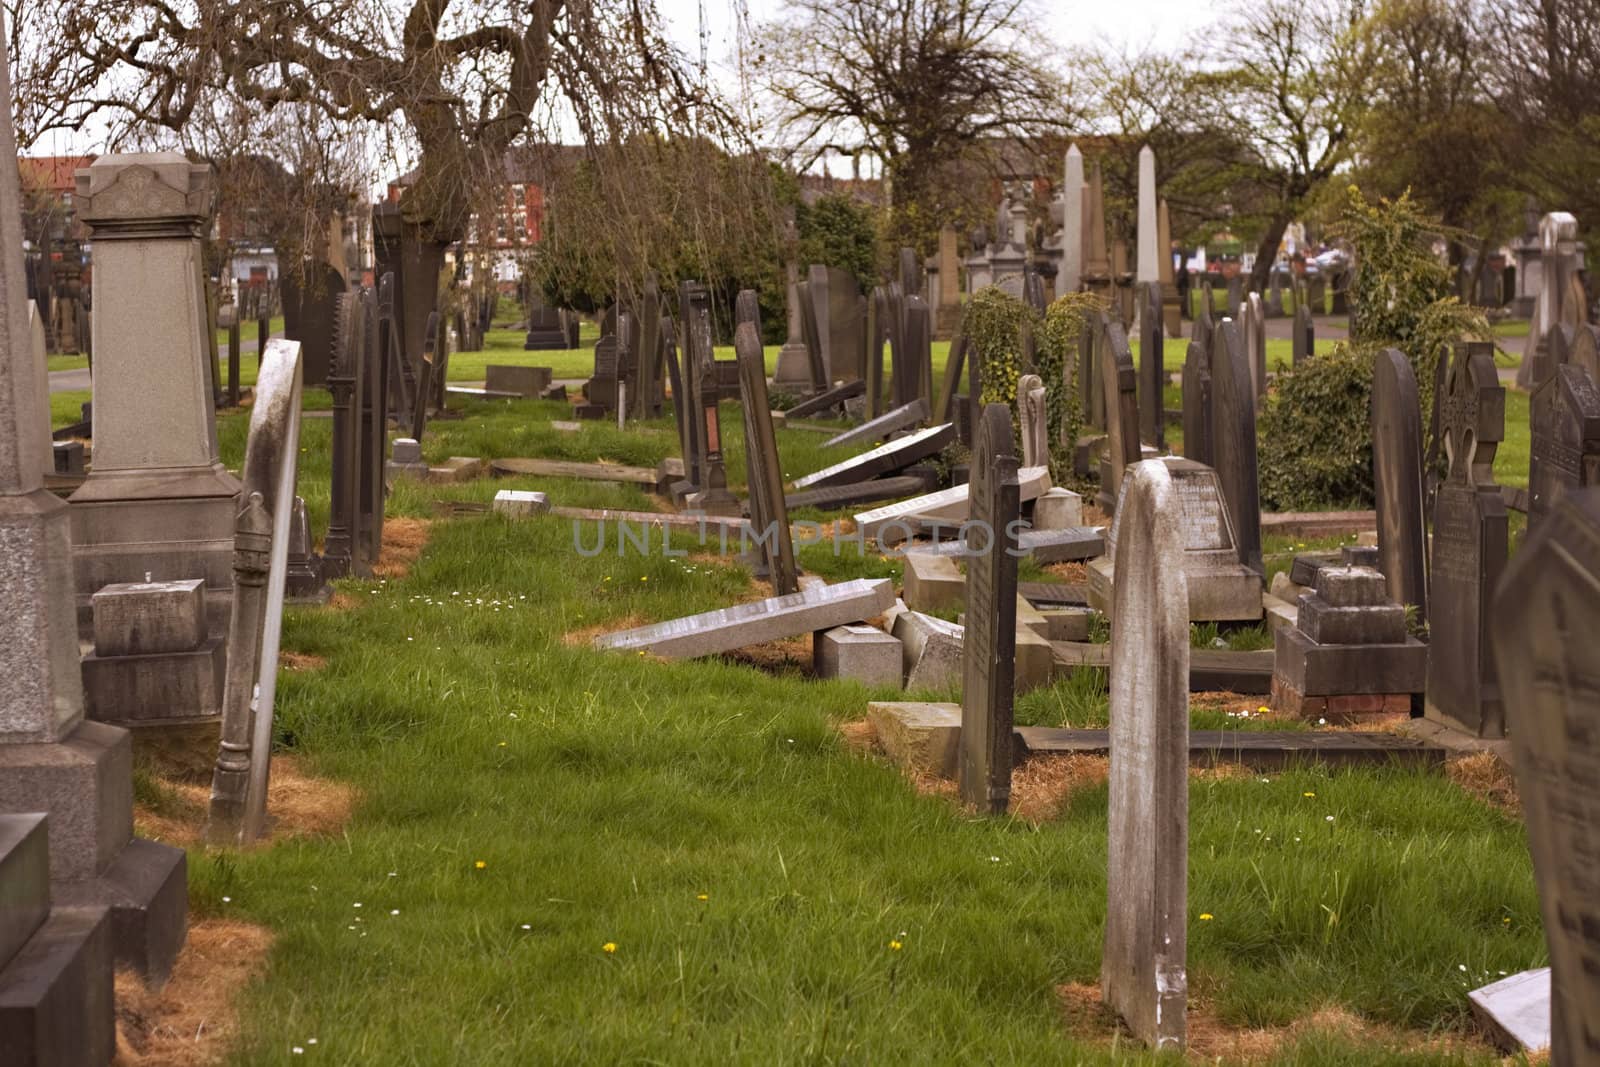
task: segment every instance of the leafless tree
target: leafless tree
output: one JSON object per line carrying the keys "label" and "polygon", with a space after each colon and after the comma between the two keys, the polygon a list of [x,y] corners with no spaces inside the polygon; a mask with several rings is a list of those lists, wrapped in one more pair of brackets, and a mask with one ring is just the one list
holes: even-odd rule
{"label": "leafless tree", "polygon": [[1065,128],[1069,115],[1062,79],[1043,61],[1035,29],[1038,19],[1028,0],[789,0],[779,17],[759,30],[754,43],[757,76],[773,99],[778,132],[801,172],[828,153],[876,161],[888,183],[892,220],[900,240],[912,239],[927,251],[953,200],[972,191],[939,186],[962,173],[961,163],[987,163],[995,140],[1030,137]]}

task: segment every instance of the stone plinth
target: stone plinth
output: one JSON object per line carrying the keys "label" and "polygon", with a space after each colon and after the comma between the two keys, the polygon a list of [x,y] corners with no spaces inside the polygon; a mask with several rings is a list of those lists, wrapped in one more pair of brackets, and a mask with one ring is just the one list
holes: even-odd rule
{"label": "stone plinth", "polygon": [[878,743],[888,757],[898,765],[913,773],[923,773],[946,779],[956,778],[961,734],[961,706],[955,703],[903,702],[873,702],[868,705],[867,718],[874,728]]}
{"label": "stone plinth", "polygon": [[898,688],[902,685],[901,644],[894,637],[874,627],[862,625],[845,625],[820,632],[815,636],[814,669],[819,678],[852,680],[871,686],[891,686]]}
{"label": "stone plinth", "polygon": [[212,590],[213,630],[223,625],[231,583],[232,531],[238,481],[222,467],[218,454],[201,240],[209,220],[211,171],[174,152],[104,155],[77,175],[76,217],[92,227],[95,250],[95,463],[87,481],[72,496],[72,540],[77,593],[82,603],[103,585],[140,580],[148,573],[158,580],[204,578]]}
{"label": "stone plinth", "polygon": [[536,367],[513,365],[486,365],[485,370],[485,387],[487,391],[514,393],[525,398],[536,398],[552,385],[553,369],[549,367]]}
{"label": "stone plinth", "polygon": [[196,579],[164,583],[119,583],[104,587],[92,596],[94,651],[85,657],[82,664],[87,714],[95,720],[123,725],[173,719],[182,720],[214,718],[220,711],[226,648],[221,637],[208,637],[204,581]]}

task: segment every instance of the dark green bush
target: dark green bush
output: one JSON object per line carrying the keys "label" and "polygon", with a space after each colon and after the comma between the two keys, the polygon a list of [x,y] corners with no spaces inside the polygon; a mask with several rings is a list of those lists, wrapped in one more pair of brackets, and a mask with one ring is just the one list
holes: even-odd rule
{"label": "dark green bush", "polygon": [[1262,507],[1274,510],[1309,510],[1331,506],[1370,507],[1373,497],[1370,401],[1375,352],[1341,345],[1328,354],[1306,362],[1292,373],[1279,376],[1278,385],[1258,423],[1259,450],[1258,467]]}

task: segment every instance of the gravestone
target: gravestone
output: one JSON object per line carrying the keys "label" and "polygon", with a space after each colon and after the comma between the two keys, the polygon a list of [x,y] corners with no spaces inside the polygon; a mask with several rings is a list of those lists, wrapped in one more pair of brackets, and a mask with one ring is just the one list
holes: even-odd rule
{"label": "gravestone", "polygon": [[1204,345],[1197,341],[1191,341],[1188,346],[1182,377],[1183,455],[1209,466],[1213,464],[1212,430],[1212,414],[1213,402],[1210,372],[1210,357]]}
{"label": "gravestone", "polygon": [[883,348],[891,315],[888,299],[883,286],[876,286],[866,298],[865,311],[866,366],[865,370],[866,392],[865,417],[869,420],[882,413],[884,371]]}
{"label": "gravestone", "polygon": [[692,406],[685,374],[681,369],[674,325],[670,320],[663,322],[663,356],[667,366],[675,423],[679,438],[682,464],[681,477],[669,484],[669,492],[674,502],[679,503],[696,489],[696,480],[699,475],[699,466],[695,450],[694,421],[691,417]]}
{"label": "gravestone", "polygon": [[[319,370],[322,377],[315,379],[317,385],[325,381],[328,366],[331,360],[334,302],[338,295],[349,288],[345,275],[329,263],[319,260],[307,260],[300,264],[287,263],[281,277],[285,336],[299,341],[307,354],[321,353]],[[96,297],[97,311],[102,307],[98,291]]]}
{"label": "gravestone", "polygon": [[[84,719],[72,556],[74,513],[42,484],[51,463],[47,368],[34,360],[28,323],[21,229],[22,205],[11,113],[0,114],[0,680],[0,815],[47,813],[50,892],[53,904],[110,913],[116,959],[157,983],[164,980],[185,938],[187,918],[186,860],[184,851],[133,837],[132,741],[126,730]],[[95,196],[114,186],[119,196],[80,204],[80,218],[105,221],[113,235],[121,222],[137,234],[136,215],[181,234],[169,240],[97,242],[112,270],[96,278],[96,329],[132,312],[141,320],[101,339],[102,372],[121,383],[119,400],[149,388],[178,390],[177,398],[156,397],[149,407],[174,418],[172,452],[178,459],[216,447],[205,418],[212,400],[206,377],[198,230],[205,213],[198,192],[209,198],[205,167],[196,173],[182,156],[115,157],[96,175]],[[133,431],[134,411],[96,416],[112,433],[111,467],[149,460]],[[69,999],[67,1009],[84,1011],[83,1035],[90,1033],[92,1003]],[[0,99],[11,100],[10,68],[0,63]],[[137,355],[152,360],[142,384],[130,364]],[[179,334],[177,350],[157,351],[162,333]],[[147,321],[160,308],[179,315],[177,324]],[[171,286],[162,299],[137,304],[163,281]],[[93,964],[96,983],[107,981],[104,960]],[[17,1016],[7,1016],[0,1027],[17,1025]],[[18,903],[9,885],[2,899]]]}
{"label": "gravestone", "polygon": [[856,579],[831,585],[815,584],[795,593],[628,630],[595,636],[595,648],[633,652],[647,652],[667,659],[690,658],[720,654],[756,644],[797,636],[873,618],[887,611],[894,603],[893,583],[887,579]]}
{"label": "gravestone", "polygon": [[356,571],[356,533],[359,523],[358,496],[366,441],[361,433],[361,398],[364,390],[366,368],[364,330],[365,321],[359,294],[348,292],[340,295],[335,319],[334,352],[327,380],[333,403],[331,455],[330,514],[324,541],[323,572],[329,579],[345,577]]}
{"label": "gravestone", "polygon": [[1494,653],[1505,699],[1518,713],[1511,733],[1518,789],[1527,828],[1550,963],[1550,1064],[1563,1067],[1600,1062],[1600,728],[1595,692],[1594,636],[1600,625],[1600,492],[1590,489],[1567,494],[1557,500],[1511,561],[1494,601]]}
{"label": "gravestone", "polygon": [[1271,694],[1274,709],[1304,718],[1343,721],[1369,714],[1410,714],[1414,695],[1423,693],[1426,675],[1427,647],[1407,634],[1405,607],[1390,598],[1383,575],[1369,567],[1323,565],[1312,576],[1315,589],[1299,597],[1295,625],[1274,631],[1275,652]]}
{"label": "gravestone", "polygon": [[1241,313],[1240,327],[1246,347],[1254,390],[1259,405],[1267,390],[1267,369],[1265,349],[1265,310],[1260,294],[1253,292],[1248,295],[1245,304],[1247,314]]}
{"label": "gravestone", "polygon": [[1117,586],[1111,638],[1107,872],[1107,911],[1101,973],[1102,1000],[1118,1014],[1136,1038],[1156,1049],[1182,1049],[1186,1041],[1186,944],[1189,715],[1189,634],[1181,506],[1166,463],[1148,460],[1129,467],[1117,513],[1123,532],[1114,556],[1117,570],[1126,577]]}
{"label": "gravestone", "polygon": [[212,844],[251,844],[265,833],[279,644],[287,579],[287,558],[296,482],[302,390],[299,344],[287,340],[272,341],[262,355],[242,472],[244,488],[237,517],[233,566],[235,583],[219,750],[214,770],[206,836]]}
{"label": "gravestone", "polygon": [[1226,317],[1236,321],[1242,316],[1245,297],[1245,276],[1238,274],[1226,279]]}
{"label": "gravestone", "polygon": [[932,403],[932,384],[933,378],[932,355],[933,318],[930,306],[919,296],[910,296],[904,301],[902,336],[907,352],[908,377],[904,403],[910,403],[920,398]]}
{"label": "gravestone", "polygon": [[1077,292],[1081,286],[1084,264],[1084,193],[1085,189],[1082,152],[1075,143],[1069,146],[1064,159],[1062,255],[1057,282],[1057,295]]}
{"label": "gravestone", "polygon": [[690,509],[710,515],[739,515],[739,500],[727,489],[719,406],[720,388],[714,361],[709,302],[702,288],[693,301],[685,323],[685,362],[695,366],[690,418],[696,428],[699,468],[696,491],[686,497],[684,503]]}
{"label": "gravestone", "polygon": [[1105,457],[1100,466],[1100,488],[1097,500],[1102,509],[1109,513],[1114,509],[1124,468],[1140,459],[1136,372],[1124,329],[1114,317],[1101,312],[1098,316],[1098,337],[1096,341],[1101,369],[1107,439]]}
{"label": "gravestone", "polygon": [[954,425],[947,423],[924,429],[889,442],[865,453],[794,480],[792,484],[798,489],[838,485],[863,481],[902,470],[939,452],[955,438]]}
{"label": "gravestone", "polygon": [[[817,302],[819,298],[813,294],[812,281],[808,276],[808,280],[797,283],[797,292],[801,308],[802,339],[806,352],[810,378],[810,388],[813,393],[821,393],[828,389],[831,383],[818,316]],[[824,288],[821,300],[826,302],[826,279],[825,271],[820,280]]]}
{"label": "gravestone", "polygon": [[629,386],[634,418],[640,419],[654,418],[661,413],[661,389],[662,373],[660,353],[660,291],[656,274],[652,271],[647,274],[640,304],[637,374]]}
{"label": "gravestone", "polygon": [[379,293],[369,287],[361,290],[357,313],[362,318],[360,358],[365,361],[358,430],[361,441],[357,476],[356,573],[368,575],[381,555],[387,485],[385,471],[387,451],[387,404],[392,392],[391,382],[400,375],[394,346],[384,340],[384,320],[380,310]]}
{"label": "gravestone", "polygon": [[913,402],[894,409],[849,430],[844,431],[824,442],[824,447],[835,447],[889,439],[896,433],[917,427],[928,420],[929,410],[927,401],[919,397]]}
{"label": "gravestone", "polygon": [[1490,597],[1506,565],[1508,549],[1508,517],[1499,486],[1494,484],[1492,466],[1496,449],[1504,434],[1505,389],[1498,382],[1491,342],[1455,344],[1445,380],[1440,416],[1450,471],[1436,492],[1428,598],[1430,629],[1426,715],[1477,737],[1496,738],[1505,735],[1505,713],[1489,649]]}
{"label": "gravestone", "polygon": [[1159,281],[1142,282],[1139,288],[1140,311],[1139,324],[1141,345],[1138,390],[1140,439],[1159,450],[1165,450],[1164,388],[1166,381],[1164,362],[1164,330],[1162,318],[1162,287]]}
{"label": "gravestone", "polygon": [[202,235],[208,225],[212,192],[210,168],[171,152],[102,156],[77,175],[76,213],[95,233],[95,328],[101,331],[94,377],[95,447],[91,473],[70,498],[75,585],[81,609],[104,584],[141,581],[147,572],[161,580],[203,578],[212,594],[213,626],[222,632],[231,588],[232,525],[239,482],[221,464],[210,376],[210,338],[203,278]]}
{"label": "gravestone", "polygon": [[[687,477],[697,493],[702,487],[702,460],[705,443],[703,413],[698,407],[700,396],[699,378],[700,362],[693,341],[693,323],[703,308],[709,322],[709,293],[705,286],[695,281],[684,281],[679,285],[679,326],[682,338],[679,355],[679,366],[683,397],[680,428],[685,438],[684,458]],[[675,502],[683,503],[674,491]],[[680,382],[673,382],[675,390]]]}
{"label": "gravestone", "polygon": [[1238,324],[1226,319],[1217,325],[1211,342],[1212,446],[1215,467],[1232,517],[1241,563],[1260,574],[1264,574],[1261,549],[1255,398],[1245,343]]}
{"label": "gravestone", "polygon": [[959,771],[962,801],[981,813],[1002,814],[1008,806],[1011,783],[1013,700],[1015,681],[1017,577],[1016,528],[1020,509],[1019,488],[1010,414],[1005,405],[991,404],[984,409],[975,428],[970,495],[970,526],[985,532],[987,544],[967,562],[961,745]]}
{"label": "gravestone", "polygon": [[[1180,517],[1190,621],[1256,621],[1263,615],[1261,575],[1240,562],[1238,547],[1239,540],[1223,495],[1218,472],[1187,458],[1164,457],[1172,494]],[[1117,547],[1122,536],[1123,518],[1118,511],[1106,536],[1106,553],[1087,565],[1087,598],[1091,606],[1108,615],[1114,615]]]}
{"label": "gravestone", "polygon": [[1427,591],[1420,397],[1417,383],[1409,360],[1397,349],[1387,348],[1376,356],[1371,407],[1373,446],[1373,474],[1380,563],[1378,569],[1385,576],[1389,598],[1402,605],[1415,607],[1420,620],[1427,618]]}
{"label": "gravestone", "polygon": [[1048,465],[1049,453],[1046,391],[1042,380],[1037,374],[1023,374],[1018,379],[1017,390],[1018,422],[1021,438],[1022,466],[1029,467]]}
{"label": "gravestone", "polygon": [[[741,377],[742,399],[749,444],[746,456],[747,478],[751,493],[751,511],[757,544],[767,560],[767,567],[775,593],[781,596],[798,590],[798,580],[783,489],[781,466],[766,389],[764,357],[756,321],[740,322],[735,334],[735,350]],[[751,309],[755,303],[755,293],[747,290]]]}
{"label": "gravestone", "polygon": [[218,311],[218,324],[227,330],[227,402],[230,407],[237,407],[240,401],[241,339],[241,325],[238,306],[230,304]]}
{"label": "gravestone", "polygon": [[1313,357],[1315,353],[1315,327],[1309,307],[1302,301],[1297,301],[1291,330],[1292,362],[1294,366],[1298,366],[1306,360]]}
{"label": "gravestone", "polygon": [[[1551,375],[1536,389],[1530,401],[1531,454],[1529,480],[1528,529],[1534,529],[1562,494],[1600,483],[1600,390],[1588,369],[1568,363],[1555,366]],[[1593,329],[1585,325],[1584,333]]]}

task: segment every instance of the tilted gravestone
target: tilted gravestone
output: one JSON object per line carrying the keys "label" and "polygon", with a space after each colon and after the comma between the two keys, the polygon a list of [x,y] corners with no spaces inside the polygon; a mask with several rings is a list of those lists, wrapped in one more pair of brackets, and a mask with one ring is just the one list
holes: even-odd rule
{"label": "tilted gravestone", "polygon": [[1028,467],[1049,464],[1048,432],[1046,402],[1046,391],[1042,380],[1037,374],[1022,374],[1018,379],[1017,390],[1018,422],[1021,438],[1020,445],[1023,466]]}
{"label": "tilted gravestone", "polygon": [[720,390],[714,361],[709,302],[703,287],[692,299],[689,315],[685,324],[686,361],[696,367],[690,417],[696,428],[699,467],[698,490],[685,498],[686,507],[712,515],[738,515],[740,511],[738,500],[727,488],[719,409]]}
{"label": "tilted gravestone", "polygon": [[1494,652],[1505,699],[1518,711],[1512,734],[1517,782],[1528,833],[1550,961],[1550,1064],[1563,1067],[1600,1062],[1600,703],[1595,699],[1598,675],[1593,634],[1600,630],[1600,491],[1589,489],[1562,496],[1513,558],[1495,598]]}
{"label": "tilted gravestone", "polygon": [[660,391],[662,375],[660,354],[661,338],[661,298],[658,280],[654,272],[647,274],[640,306],[639,327],[639,354],[636,379],[630,385],[630,400],[635,418],[644,419],[659,416],[662,407]]}
{"label": "tilted gravestone", "polygon": [[908,375],[906,403],[913,402],[920,397],[931,403],[933,374],[932,361],[933,311],[921,296],[913,295],[904,301],[902,336],[907,352]]}
{"label": "tilted gravestone", "polygon": [[1212,433],[1213,464],[1218,474],[1237,536],[1240,562],[1260,574],[1264,573],[1261,550],[1255,399],[1244,340],[1238,323],[1224,319],[1217,327],[1211,343]]}
{"label": "tilted gravestone", "polygon": [[1166,463],[1150,461],[1132,465],[1126,474],[1116,513],[1124,531],[1116,548],[1117,587],[1111,642],[1107,890],[1107,909],[1101,975],[1102,1000],[1119,1014],[1136,1038],[1157,1049],[1182,1049],[1186,1041],[1186,962],[1189,634],[1183,536],[1177,499]]}
{"label": "tilted gravestone", "polygon": [[955,426],[947,423],[927,428],[887,443],[860,455],[796,479],[792,482],[796,489],[837,485],[863,481],[902,470],[939,452],[955,439]]}
{"label": "tilted gravestone", "polygon": [[967,543],[980,550],[967,560],[961,747],[958,767],[962,800],[981,813],[1003,814],[1009,802],[1012,766],[1013,698],[1015,684],[1017,574],[1016,535],[1020,496],[1010,413],[1004,405],[988,404],[975,426]]}
{"label": "tilted gravestone", "polygon": [[757,546],[765,558],[775,594],[782,595],[798,591],[798,578],[787,514],[780,461],[767,394],[764,359],[756,313],[756,293],[746,289],[739,297],[740,321],[735,334],[735,351],[741,378],[742,401],[747,435],[746,466],[751,498],[751,514]]}
{"label": "tilted gravestone", "polygon": [[678,432],[682,463],[682,477],[671,483],[669,491],[673,501],[680,503],[696,489],[696,480],[699,476],[693,431],[694,421],[691,417],[692,405],[686,380],[681,367],[674,325],[669,319],[662,323],[662,355],[667,367],[674,417]]}
{"label": "tilted gravestone", "polygon": [[[681,331],[681,341],[678,361],[683,397],[681,431],[685,440],[684,461],[688,478],[698,490],[701,486],[701,460],[704,443],[701,415],[696,409],[699,393],[698,379],[700,368],[692,342],[692,323],[696,317],[696,307],[702,305],[709,308],[709,294],[703,285],[694,281],[684,281],[679,285],[679,327]],[[678,503],[682,503],[675,490],[674,496]]]}
{"label": "tilted gravestone", "polygon": [[1140,310],[1139,323],[1141,344],[1138,387],[1140,439],[1160,450],[1165,448],[1164,390],[1166,380],[1164,361],[1164,332],[1162,318],[1162,291],[1160,282],[1142,282],[1139,287]]}
{"label": "tilted gravestone", "polygon": [[359,522],[358,493],[364,439],[361,433],[361,399],[365,388],[364,321],[359,294],[352,292],[341,294],[335,319],[334,350],[328,380],[333,403],[329,521],[324,540],[323,574],[330,579],[358,573],[355,547]]}
{"label": "tilted gravestone", "polygon": [[[1528,528],[1533,530],[1563,493],[1600,484],[1600,390],[1590,370],[1572,360],[1569,352],[1562,353],[1566,360],[1555,365],[1550,376],[1536,388],[1530,402],[1531,451],[1529,481]],[[1585,325],[1577,333],[1573,347],[1580,346],[1585,338],[1591,351],[1594,347],[1594,327]],[[1558,347],[1552,335],[1552,348]]]}
{"label": "tilted gravestone", "polygon": [[1210,375],[1210,358],[1206,347],[1198,341],[1191,341],[1187,349],[1182,379],[1183,455],[1209,466],[1213,461],[1212,432],[1212,387]]}
{"label": "tilted gravestone", "polygon": [[883,286],[877,286],[866,296],[864,333],[866,345],[865,356],[865,371],[866,393],[865,416],[870,420],[882,413],[884,361],[883,349],[888,330],[889,305]]}
{"label": "tilted gravestone", "polygon": [[1491,342],[1455,344],[1446,376],[1441,412],[1449,472],[1435,495],[1428,601],[1430,628],[1426,715],[1479,737],[1496,738],[1505,735],[1505,712],[1489,651],[1490,596],[1506,565],[1508,549],[1508,517],[1499,487],[1493,483],[1493,458],[1504,433],[1505,390],[1498,382]]}
{"label": "tilted gravestone", "polygon": [[814,281],[822,286],[820,294],[813,292],[813,278],[797,283],[796,289],[801,307],[802,340],[805,348],[810,375],[810,385],[813,393],[825,392],[831,385],[830,371],[824,346],[823,325],[818,316],[818,302],[826,303],[826,271]]}
{"label": "tilted gravestone", "polygon": [[1097,501],[1108,514],[1114,509],[1124,468],[1129,464],[1138,462],[1141,454],[1138,431],[1137,382],[1135,367],[1122,324],[1102,312],[1098,317],[1096,346],[1099,352],[1107,439],[1104,458],[1100,468],[1100,488]]}
{"label": "tilted gravestone", "polygon": [[1264,305],[1260,294],[1251,292],[1246,301],[1247,315],[1241,314],[1240,327],[1245,333],[1244,339],[1248,353],[1252,380],[1258,405],[1267,392],[1267,369],[1265,347],[1265,314]]}
{"label": "tilted gravestone", "polygon": [[1371,407],[1373,446],[1373,475],[1381,573],[1385,576],[1389,598],[1402,605],[1414,606],[1421,619],[1427,616],[1426,542],[1420,400],[1415,374],[1407,357],[1399,351],[1389,347],[1376,356]]}

